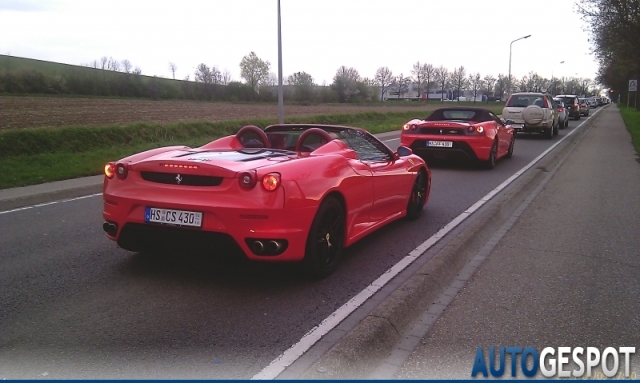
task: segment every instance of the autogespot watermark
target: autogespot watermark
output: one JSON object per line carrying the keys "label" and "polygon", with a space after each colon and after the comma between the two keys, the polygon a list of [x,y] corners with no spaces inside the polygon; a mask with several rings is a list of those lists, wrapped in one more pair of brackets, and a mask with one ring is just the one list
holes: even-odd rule
{"label": "autogespot watermark", "polygon": [[[499,360],[496,368],[496,347],[490,347],[487,360],[485,356],[482,347],[478,347],[470,377],[475,377],[479,374],[487,378],[490,373],[494,378],[503,376],[507,367],[505,360],[507,355],[510,355],[511,376],[516,378],[519,365],[525,377],[533,377],[539,372],[545,377],[549,378],[564,377],[574,377],[591,378],[601,373],[600,377],[613,378],[612,377],[638,379],[636,371],[630,372],[630,356],[636,352],[636,347],[607,347],[602,352],[596,347],[561,347],[555,348],[545,347],[540,354],[534,347],[502,347],[498,348]],[[624,358],[624,371],[619,371],[621,358]],[[570,358],[574,365],[573,370],[569,369]],[[599,367],[603,371],[595,373],[595,369]]]}

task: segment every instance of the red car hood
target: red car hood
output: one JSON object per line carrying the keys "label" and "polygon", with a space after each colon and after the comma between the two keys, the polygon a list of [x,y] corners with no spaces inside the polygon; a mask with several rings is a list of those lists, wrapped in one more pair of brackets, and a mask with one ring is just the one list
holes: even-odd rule
{"label": "red car hood", "polygon": [[265,149],[216,150],[182,149],[180,150],[172,150],[151,156],[135,162],[129,163],[129,169],[137,171],[172,172],[178,171],[187,174],[204,174],[221,177],[230,178],[239,172],[254,169],[284,161],[288,161],[296,157],[287,152]]}

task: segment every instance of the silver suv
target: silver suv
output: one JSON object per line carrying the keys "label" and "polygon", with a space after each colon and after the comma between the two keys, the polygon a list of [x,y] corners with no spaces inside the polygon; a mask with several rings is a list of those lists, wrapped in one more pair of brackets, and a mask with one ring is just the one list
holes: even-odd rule
{"label": "silver suv", "polygon": [[552,96],[548,93],[530,92],[512,93],[507,101],[502,114],[503,119],[509,121],[514,128],[516,133],[530,133],[532,132],[544,134],[549,139],[558,134],[559,116],[554,104]]}

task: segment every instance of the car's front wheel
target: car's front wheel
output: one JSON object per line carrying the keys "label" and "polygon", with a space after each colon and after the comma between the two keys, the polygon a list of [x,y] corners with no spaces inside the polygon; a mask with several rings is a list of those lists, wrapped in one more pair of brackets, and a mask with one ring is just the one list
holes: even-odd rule
{"label": "car's front wheel", "polygon": [[306,244],[304,262],[309,272],[313,275],[321,278],[330,275],[336,268],[342,254],[345,228],[345,220],[343,207],[339,200],[329,195],[321,204],[316,213],[309,232]]}

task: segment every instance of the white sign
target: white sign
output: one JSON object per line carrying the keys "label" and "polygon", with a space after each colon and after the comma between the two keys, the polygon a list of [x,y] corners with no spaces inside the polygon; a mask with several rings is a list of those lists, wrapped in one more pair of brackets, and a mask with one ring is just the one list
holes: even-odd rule
{"label": "white sign", "polygon": [[637,84],[638,84],[637,80],[629,80],[629,87],[628,91],[637,91]]}

